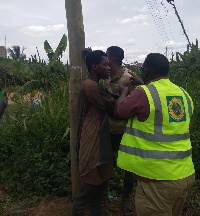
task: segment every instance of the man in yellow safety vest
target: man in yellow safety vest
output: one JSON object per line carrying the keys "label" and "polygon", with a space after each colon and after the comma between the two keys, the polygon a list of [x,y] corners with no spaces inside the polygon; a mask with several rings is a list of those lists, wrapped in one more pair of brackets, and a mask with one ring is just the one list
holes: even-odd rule
{"label": "man in yellow safety vest", "polygon": [[[129,120],[119,148],[117,163],[119,167],[132,173],[137,180],[137,185],[135,199],[135,203],[137,216],[180,216],[189,191],[195,180],[195,172],[192,160],[192,150],[189,131],[189,125],[193,110],[193,103],[191,98],[187,92],[173,83],[168,79],[169,61],[164,55],[157,53],[150,53],[147,56],[141,68],[142,79],[145,84],[139,86],[128,96],[120,103],[117,109],[119,116]],[[132,81],[135,83],[137,78],[133,73]]]}

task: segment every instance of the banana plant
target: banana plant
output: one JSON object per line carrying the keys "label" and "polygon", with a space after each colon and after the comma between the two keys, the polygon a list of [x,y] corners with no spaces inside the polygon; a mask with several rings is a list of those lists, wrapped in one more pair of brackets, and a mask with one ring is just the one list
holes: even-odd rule
{"label": "banana plant", "polygon": [[62,59],[62,55],[65,50],[66,50],[67,44],[67,36],[64,34],[62,37],[62,38],[58,46],[55,51],[55,53],[47,40],[44,43],[44,48],[48,56],[49,62],[51,64],[55,61],[60,60],[60,56]]}
{"label": "banana plant", "polygon": [[49,61],[47,70],[46,77],[48,81],[52,80],[55,82],[61,78],[64,79],[68,79],[68,72],[66,67],[61,61],[62,56],[64,51],[66,50],[67,44],[67,36],[64,34],[61,39],[59,44],[55,51],[54,52],[51,46],[47,40],[44,43],[44,48],[47,54],[48,58]]}
{"label": "banana plant", "polygon": [[47,63],[37,59],[36,55],[32,56],[32,57],[29,61],[29,67],[33,70],[35,75],[35,79],[27,83],[27,85],[22,86],[20,90],[22,92],[28,92],[24,90],[27,89],[27,91],[31,85],[33,87],[30,89],[41,89],[45,91],[48,91],[53,87],[51,86],[63,80],[67,80],[69,75],[68,76],[68,71],[66,67],[60,60],[64,51],[66,50],[67,44],[67,38],[65,34],[64,34],[61,39],[59,44],[55,51],[54,52],[52,48],[47,40],[44,42],[44,48],[47,54],[48,58],[48,65]]}
{"label": "banana plant", "polygon": [[0,58],[0,65],[8,69],[9,76],[16,76],[22,79],[24,78],[25,82],[21,86],[19,90],[17,91],[15,95],[23,95],[28,92],[32,92],[34,89],[38,89],[48,91],[54,83],[58,82],[61,80],[67,80],[69,76],[67,70],[67,66],[64,65],[60,60],[64,51],[66,50],[67,44],[67,38],[65,34],[61,38],[59,45],[54,52],[47,40],[44,43],[44,48],[47,54],[49,60],[48,65],[44,60],[37,59],[36,55],[32,56],[25,64],[22,62],[12,59]]}

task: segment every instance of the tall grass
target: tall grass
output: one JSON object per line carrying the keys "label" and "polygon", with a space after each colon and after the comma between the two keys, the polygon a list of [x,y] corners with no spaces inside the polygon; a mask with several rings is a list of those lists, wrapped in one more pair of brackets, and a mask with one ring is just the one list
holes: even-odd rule
{"label": "tall grass", "polygon": [[191,121],[190,126],[190,131],[191,139],[193,150],[193,155],[192,155],[196,173],[196,178],[200,179],[200,120],[199,122],[200,116],[200,63],[200,52],[199,50],[199,55],[196,54],[196,59],[193,59],[194,55],[189,56],[188,53],[192,52],[193,51],[188,52],[188,51],[184,53],[182,62],[178,60],[176,61],[171,61],[170,68],[169,76],[170,80],[179,86],[183,88],[188,92],[192,99],[194,104],[194,110]]}
{"label": "tall grass", "polygon": [[54,194],[59,196],[71,193],[70,163],[69,144],[69,118],[68,95],[68,85],[65,81],[57,85],[53,85],[50,92],[42,92],[44,96],[42,100],[42,107],[35,107],[31,104],[22,100],[8,107],[5,121],[0,123],[0,129],[1,133],[0,140],[0,183],[14,196],[27,196],[31,194],[42,196]]}
{"label": "tall grass", "polygon": [[[43,91],[42,107],[35,107],[28,102],[18,99],[15,104],[8,106],[6,113],[6,117],[4,121],[0,123],[0,182],[4,188],[8,190],[11,195],[18,197],[25,197],[34,195],[38,196],[55,195],[62,196],[71,194],[70,150],[69,139],[69,113],[68,90],[68,82],[65,78],[66,81],[55,82],[51,82],[51,91]],[[189,50],[183,57],[183,60],[170,61],[170,70],[169,77],[174,83],[184,88],[189,93],[193,100],[195,107],[190,129],[193,149],[193,159],[196,171],[196,176],[200,179],[200,97],[200,68],[199,61],[191,61],[188,55]],[[110,180],[109,184],[108,193],[115,196],[120,194],[123,186],[123,171],[116,167],[114,174]]]}

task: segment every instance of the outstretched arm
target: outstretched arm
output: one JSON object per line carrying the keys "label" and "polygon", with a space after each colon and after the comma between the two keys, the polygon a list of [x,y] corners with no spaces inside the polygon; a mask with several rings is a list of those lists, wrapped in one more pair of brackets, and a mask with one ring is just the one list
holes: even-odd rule
{"label": "outstretched arm", "polygon": [[144,83],[136,74],[130,71],[128,72],[131,76],[132,77],[129,77],[130,81],[133,85],[134,86],[143,85]]}

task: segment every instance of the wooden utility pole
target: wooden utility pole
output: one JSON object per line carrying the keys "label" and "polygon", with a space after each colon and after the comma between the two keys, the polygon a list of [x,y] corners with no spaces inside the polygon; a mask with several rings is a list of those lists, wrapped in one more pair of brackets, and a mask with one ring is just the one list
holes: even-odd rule
{"label": "wooden utility pole", "polygon": [[70,142],[71,164],[71,169],[72,191],[72,197],[74,198],[77,194],[80,188],[80,179],[78,171],[76,152],[77,130],[77,109],[78,93],[80,85],[83,81],[85,79],[86,73],[85,59],[84,58],[82,52],[85,47],[85,37],[83,21],[82,10],[81,0],[65,0],[66,15],[68,32],[69,48],[70,73],[69,94],[70,118]]}

